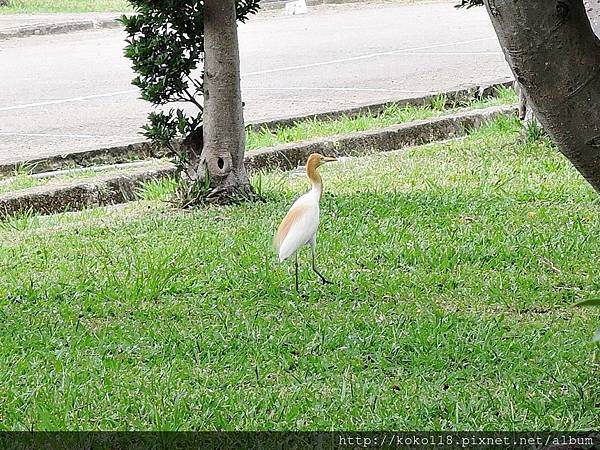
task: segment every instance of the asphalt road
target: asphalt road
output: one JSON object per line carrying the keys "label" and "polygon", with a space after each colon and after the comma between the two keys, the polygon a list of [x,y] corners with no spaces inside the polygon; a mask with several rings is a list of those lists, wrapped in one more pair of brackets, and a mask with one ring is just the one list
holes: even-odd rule
{"label": "asphalt road", "polygon": [[[434,4],[347,5],[312,9],[307,16],[265,16],[253,19],[240,27],[243,90],[246,121],[255,121],[330,110],[367,103],[422,95],[429,92],[494,81],[511,76],[485,11],[481,8],[455,10],[451,2]],[[130,83],[133,75],[129,62],[123,57],[124,35],[121,30],[99,30],[52,36],[38,36],[0,42],[0,163],[130,143],[143,140],[138,133],[150,109]]]}

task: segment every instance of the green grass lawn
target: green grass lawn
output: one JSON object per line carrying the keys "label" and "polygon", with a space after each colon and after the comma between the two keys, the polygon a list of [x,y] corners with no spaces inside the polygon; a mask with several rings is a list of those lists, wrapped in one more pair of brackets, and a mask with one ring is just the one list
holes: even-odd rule
{"label": "green grass lawn", "polygon": [[600,381],[592,336],[599,322],[597,311],[572,308],[573,302],[599,294],[600,226],[597,195],[546,141],[523,141],[516,120],[504,118],[465,139],[357,159],[345,159],[322,168],[326,191],[323,200],[319,252],[320,268],[336,284],[321,286],[308,268],[308,252],[303,252],[302,296],[295,294],[291,267],[278,265],[270,247],[271,235],[290,203],[308,187],[305,179],[276,172],[254,177],[267,201],[231,207],[177,211],[158,201],[143,201],[123,207],[23,220],[19,227],[0,230],[0,429],[142,429],[165,430],[214,429],[303,429],[568,430],[596,428],[600,417]]}
{"label": "green grass lawn", "polygon": [[30,14],[41,13],[102,12],[109,12],[113,11],[118,12],[133,10],[127,0],[8,0],[8,5],[0,8],[0,14],[5,13],[26,13]]}

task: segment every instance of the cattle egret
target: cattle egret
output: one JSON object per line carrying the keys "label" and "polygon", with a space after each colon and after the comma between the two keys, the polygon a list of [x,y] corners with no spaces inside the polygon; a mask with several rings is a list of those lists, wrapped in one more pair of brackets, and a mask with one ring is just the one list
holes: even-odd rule
{"label": "cattle egret", "polygon": [[299,291],[298,274],[299,265],[298,260],[298,251],[302,246],[307,245],[311,246],[312,262],[312,269],[320,278],[324,284],[330,283],[318,270],[315,263],[316,243],[316,236],[320,219],[320,211],[319,204],[323,189],[322,179],[317,170],[318,167],[327,162],[336,161],[335,157],[326,157],[318,153],[314,153],[309,156],[306,165],[306,172],[312,186],[311,190],[296,200],[281,223],[274,238],[274,245],[278,253],[280,263],[292,256],[295,256],[295,279],[296,291]]}

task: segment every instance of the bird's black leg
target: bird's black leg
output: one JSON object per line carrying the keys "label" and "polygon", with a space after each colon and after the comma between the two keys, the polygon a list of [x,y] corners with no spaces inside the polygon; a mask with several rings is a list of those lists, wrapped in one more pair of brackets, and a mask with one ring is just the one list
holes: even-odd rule
{"label": "bird's black leg", "polygon": [[299,292],[299,269],[298,254],[296,251],[295,260],[295,284],[296,292]]}
{"label": "bird's black leg", "polygon": [[323,283],[324,284],[333,284],[333,283],[325,278],[318,270],[316,266],[315,257],[315,250],[314,246],[311,245],[312,261],[312,268],[315,273],[319,276]]}

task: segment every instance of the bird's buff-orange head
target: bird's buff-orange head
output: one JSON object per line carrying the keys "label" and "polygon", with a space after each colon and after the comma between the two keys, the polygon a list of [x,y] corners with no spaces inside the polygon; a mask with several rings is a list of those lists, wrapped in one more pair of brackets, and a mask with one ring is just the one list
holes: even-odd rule
{"label": "bird's buff-orange head", "polygon": [[324,163],[329,162],[337,161],[336,157],[327,157],[322,155],[318,153],[314,153],[309,156],[307,161],[306,168],[307,175],[313,185],[318,186],[322,186],[322,182],[321,178],[316,169]]}
{"label": "bird's buff-orange head", "polygon": [[337,161],[337,158],[333,157],[324,156],[318,153],[312,153],[308,158],[307,163],[307,167],[313,164],[316,168],[317,167],[327,162],[332,162]]}

